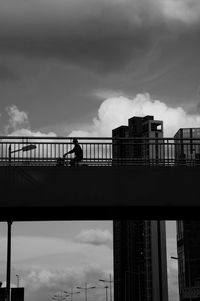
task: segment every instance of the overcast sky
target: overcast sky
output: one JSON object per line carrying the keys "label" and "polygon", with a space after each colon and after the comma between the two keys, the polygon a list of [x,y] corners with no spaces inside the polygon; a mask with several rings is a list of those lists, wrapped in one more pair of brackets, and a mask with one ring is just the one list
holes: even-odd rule
{"label": "overcast sky", "polygon": [[[1,134],[13,133],[17,128],[8,127],[9,111],[14,105],[17,112],[24,112],[27,116],[27,124],[18,124],[18,130],[29,128],[29,134],[40,133],[54,133],[58,135],[68,135],[71,131],[79,130],[97,135],[111,135],[111,127],[127,122],[127,118],[134,114],[143,115],[149,112],[154,114],[156,119],[163,118],[165,133],[173,135],[180,126],[190,125],[195,126],[200,126],[200,71],[199,67],[200,59],[200,41],[199,36],[200,4],[197,0],[58,0],[0,0],[0,107],[1,117],[0,122]],[[109,114],[109,120],[105,120],[105,109]],[[167,127],[173,122],[170,131]]]}
{"label": "overcast sky", "polygon": [[[62,221],[58,222],[14,222],[12,225],[12,257],[11,280],[12,286],[17,286],[17,280],[16,273],[19,277],[20,285],[25,287],[25,301],[49,301],[57,293],[65,290],[69,290],[73,287],[80,286],[84,286],[86,281],[90,286],[94,285],[98,288],[91,292],[89,298],[101,301],[105,301],[105,289],[103,289],[99,279],[109,279],[109,275],[113,273],[113,246],[112,221]],[[170,256],[177,256],[176,250],[175,227],[175,222],[167,222],[167,250],[168,272],[168,280],[170,301],[178,301],[177,273],[177,262],[170,259]],[[0,279],[5,287],[6,273],[6,265],[7,227],[6,223],[0,223]],[[84,294],[76,295],[76,301],[83,300]]]}
{"label": "overcast sky", "polygon": [[[164,136],[173,136],[180,127],[200,127],[200,4],[199,0],[14,0],[0,0],[0,134],[55,135],[110,136],[113,128],[126,123],[129,118],[135,115],[140,116],[151,114],[164,121]],[[14,258],[15,268],[21,274],[25,273],[26,285],[33,285],[32,291],[37,290],[45,301],[49,295],[45,293],[51,282],[60,289],[66,279],[71,283],[85,279],[83,275],[89,275],[88,282],[94,275],[106,276],[112,268],[112,253],[110,245],[111,222],[97,224],[79,224],[72,223],[70,227],[52,226],[15,225],[16,241],[22,245],[22,249],[16,247]],[[60,267],[65,260],[69,270],[69,262],[73,262],[75,266],[80,265],[81,270],[77,277],[75,270],[61,273]],[[32,241],[41,245],[37,254],[31,254],[27,259],[20,257],[27,248],[31,252],[37,248],[31,248]],[[175,278],[176,262],[172,262],[169,271],[171,283],[177,285],[177,279]],[[61,261],[57,255],[66,249],[66,244],[70,246],[67,259]],[[167,240],[174,251],[174,228],[172,228]],[[51,275],[51,267],[55,263],[59,268],[59,272]],[[90,260],[88,253],[97,264],[85,268]],[[105,254],[105,262],[101,262],[101,257],[98,252]],[[2,245],[6,244],[3,233],[0,238]],[[44,256],[45,250],[44,246],[48,246],[48,256]],[[28,300],[35,300],[31,292]],[[26,273],[21,270],[27,264]],[[100,245],[93,241],[101,239]],[[44,284],[38,288],[39,282]]]}

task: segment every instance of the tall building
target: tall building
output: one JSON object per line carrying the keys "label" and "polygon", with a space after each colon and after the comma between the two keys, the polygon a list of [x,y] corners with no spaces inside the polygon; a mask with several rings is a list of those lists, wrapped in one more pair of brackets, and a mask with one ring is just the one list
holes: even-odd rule
{"label": "tall building", "polygon": [[180,128],[174,136],[175,140],[175,159],[177,163],[183,163],[188,164],[196,162],[197,164],[200,159],[200,128]]}
{"label": "tall building", "polygon": [[176,222],[177,228],[177,242],[178,264],[178,271],[179,287],[180,301],[191,301],[190,293],[193,299],[194,297],[196,301],[200,301],[200,234],[199,236],[200,230],[200,221],[180,221],[182,220]]}
{"label": "tall building", "polygon": [[116,220],[113,222],[114,244],[114,291],[115,301],[167,301],[168,299],[167,270],[166,253],[166,244],[165,221],[123,220]]}
{"label": "tall building", "polygon": [[[168,301],[168,296],[167,273],[166,249],[165,221],[129,220],[118,220],[113,222],[114,244],[114,287],[115,301]],[[163,121],[154,120],[154,117],[149,115],[144,117],[133,117],[128,120],[128,125],[123,125],[117,128],[113,129],[112,133],[113,141],[113,162],[118,164],[119,162],[128,163],[132,160],[145,163],[145,161],[152,162],[157,159],[161,159],[163,155],[162,148],[159,144],[159,138],[163,139]]]}
{"label": "tall building", "polygon": [[[129,119],[128,120],[128,126],[123,125],[117,128],[113,129],[112,133],[112,137],[116,139],[113,140],[113,156],[114,162],[120,162],[127,163],[132,160],[140,162],[150,161],[153,162],[164,157],[164,145],[162,145],[163,131],[163,121],[155,120],[153,116],[148,115],[144,117],[137,117],[135,116]],[[121,139],[117,140],[117,138],[127,138],[125,139]],[[156,138],[162,138],[160,140]]]}

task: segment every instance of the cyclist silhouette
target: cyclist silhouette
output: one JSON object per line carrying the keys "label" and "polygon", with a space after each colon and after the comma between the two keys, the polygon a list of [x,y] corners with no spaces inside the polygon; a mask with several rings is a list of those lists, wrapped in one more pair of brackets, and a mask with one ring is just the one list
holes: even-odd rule
{"label": "cyclist silhouette", "polygon": [[75,153],[75,157],[71,159],[69,164],[72,166],[78,165],[80,161],[81,162],[83,158],[83,151],[79,143],[78,144],[78,139],[76,138],[73,139],[74,148],[63,155],[64,159],[66,155],[73,153]]}

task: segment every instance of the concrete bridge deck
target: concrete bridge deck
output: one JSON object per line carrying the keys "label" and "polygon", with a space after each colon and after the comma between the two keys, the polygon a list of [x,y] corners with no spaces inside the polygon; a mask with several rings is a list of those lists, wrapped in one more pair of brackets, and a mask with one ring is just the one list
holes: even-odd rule
{"label": "concrete bridge deck", "polygon": [[172,167],[150,166],[103,166],[93,167],[85,166],[69,167],[27,166],[23,167],[17,166],[0,166],[0,179],[1,183],[0,196],[0,220],[54,220],[103,219],[127,218],[158,219],[162,218],[167,219],[181,219],[182,216],[194,219],[194,216],[199,214],[200,204],[200,166],[192,167],[176,166]]}

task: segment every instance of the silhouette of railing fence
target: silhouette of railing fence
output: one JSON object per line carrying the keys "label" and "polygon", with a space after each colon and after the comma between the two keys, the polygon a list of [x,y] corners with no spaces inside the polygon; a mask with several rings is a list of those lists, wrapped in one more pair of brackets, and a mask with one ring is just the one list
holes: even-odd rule
{"label": "silhouette of railing fence", "polygon": [[[154,166],[175,166],[179,165],[190,166],[200,166],[200,138],[185,139],[163,138],[134,138],[86,137],[81,137],[77,139],[83,150],[83,159],[79,165],[84,166],[115,166],[122,165],[126,166],[131,165]],[[0,139],[0,166],[67,166],[69,162],[74,155],[70,154],[64,160],[62,155],[74,147],[71,137],[30,137],[2,136]]]}

